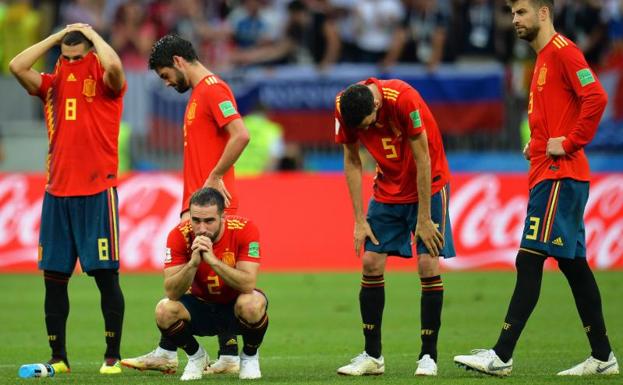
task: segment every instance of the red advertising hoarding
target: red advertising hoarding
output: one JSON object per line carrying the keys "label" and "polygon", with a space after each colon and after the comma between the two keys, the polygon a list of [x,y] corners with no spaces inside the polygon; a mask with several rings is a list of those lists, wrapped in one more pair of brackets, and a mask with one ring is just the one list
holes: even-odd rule
{"label": "red advertising hoarding", "polygon": [[[351,271],[359,269],[360,261],[354,256],[352,237],[353,225],[352,210],[344,177],[340,174],[285,173],[238,180],[241,206],[238,214],[252,218],[260,227],[263,271]],[[455,246],[458,256],[444,263],[446,270],[503,268],[512,269],[523,226],[527,200],[527,180],[524,174],[454,174],[451,185],[450,207]],[[182,187],[180,175],[173,173],[144,173],[126,175],[119,184],[120,240],[120,255],[122,270],[128,272],[161,271],[163,258],[167,232],[178,222]],[[35,271],[41,206],[45,181],[43,174],[0,174],[0,272]],[[623,174],[600,174],[593,177],[585,218],[589,261],[597,269],[623,268]],[[415,269],[416,261],[392,258],[388,264],[389,269]],[[370,195],[372,176],[365,177],[366,199]]]}

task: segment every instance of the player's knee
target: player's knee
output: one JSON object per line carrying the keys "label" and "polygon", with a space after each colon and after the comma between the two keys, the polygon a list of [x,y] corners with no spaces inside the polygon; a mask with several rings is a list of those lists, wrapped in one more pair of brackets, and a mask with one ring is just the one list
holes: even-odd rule
{"label": "player's knee", "polygon": [[266,305],[266,300],[264,296],[256,292],[249,294],[243,294],[239,295],[236,301],[234,310],[237,317],[241,318],[250,323],[258,322],[264,316]]}
{"label": "player's knee", "polygon": [[162,299],[157,305],[155,310],[155,314],[156,322],[159,327],[165,328],[169,326],[181,318],[182,307],[181,303],[176,301],[172,301],[168,299]]}
{"label": "player's knee", "polygon": [[375,253],[365,252],[362,258],[362,270],[363,274],[371,276],[380,275],[384,274],[384,266],[385,268],[384,258]]}
{"label": "player's knee", "polygon": [[565,276],[571,276],[578,277],[583,276],[588,274],[592,274],[586,258],[577,258],[573,259],[563,258],[556,258],[559,268]]}

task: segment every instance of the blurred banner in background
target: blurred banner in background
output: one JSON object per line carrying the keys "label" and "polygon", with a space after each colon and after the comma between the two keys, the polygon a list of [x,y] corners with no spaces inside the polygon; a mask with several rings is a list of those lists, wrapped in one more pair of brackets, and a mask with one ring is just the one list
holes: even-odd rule
{"label": "blurred banner in background", "polygon": [[[266,271],[354,271],[360,269],[360,261],[355,257],[352,244],[353,219],[351,206],[344,177],[341,173],[295,173],[265,174],[255,178],[241,178],[237,184],[241,202],[239,214],[251,218],[259,225],[261,236],[262,269]],[[458,173],[452,178],[450,206],[455,245],[458,256],[443,265],[449,270],[474,269],[509,269],[513,268],[525,216],[527,200],[527,180],[524,174],[476,174]],[[120,209],[120,255],[122,270],[128,272],[161,272],[167,234],[178,221],[182,189],[181,176],[175,173],[134,173],[124,176],[118,189]],[[35,271],[41,207],[45,182],[44,174],[0,173],[0,272]],[[623,173],[594,174],[585,218],[590,265],[598,269],[623,269]],[[387,264],[391,270],[416,269],[416,261],[393,258]],[[371,194],[372,175],[365,175],[364,184],[367,188],[366,200]],[[549,269],[554,266],[552,259],[547,261]]]}

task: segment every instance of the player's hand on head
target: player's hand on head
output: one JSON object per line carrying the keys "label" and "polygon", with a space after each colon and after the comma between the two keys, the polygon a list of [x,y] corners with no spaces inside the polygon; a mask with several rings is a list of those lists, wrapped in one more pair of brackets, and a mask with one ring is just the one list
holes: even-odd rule
{"label": "player's hand on head", "polygon": [[424,244],[430,253],[431,256],[435,257],[439,256],[440,252],[444,245],[444,238],[437,228],[437,227],[429,218],[428,220],[418,220],[416,227],[415,234],[416,242],[418,237]]}

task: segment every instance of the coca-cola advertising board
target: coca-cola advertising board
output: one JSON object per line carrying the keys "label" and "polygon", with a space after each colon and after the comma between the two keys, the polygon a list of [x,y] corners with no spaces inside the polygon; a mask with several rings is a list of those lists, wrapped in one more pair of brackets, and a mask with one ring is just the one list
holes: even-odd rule
{"label": "coca-cola advertising board", "polygon": [[[258,224],[261,236],[262,271],[354,271],[360,269],[360,260],[355,256],[352,239],[353,229],[352,208],[343,174],[275,173],[253,178],[238,179],[237,184],[241,204],[238,214],[248,217]],[[457,257],[443,262],[446,270],[478,269],[512,269],[524,223],[527,201],[527,177],[523,174],[454,174],[451,183],[450,212]],[[120,257],[122,270],[128,272],[156,272],[162,269],[166,239],[169,231],[178,223],[182,188],[181,176],[175,173],[134,173],[123,177],[118,188],[120,221]],[[0,272],[36,271],[37,249],[45,176],[41,174],[0,174]],[[623,267],[623,174],[598,174],[593,176],[585,218],[589,262],[596,269],[619,269]],[[415,260],[390,258],[388,269],[412,270],[416,268]],[[366,201],[371,193],[372,175],[366,175],[364,181]],[[551,269],[555,264],[550,260],[547,265]]]}

